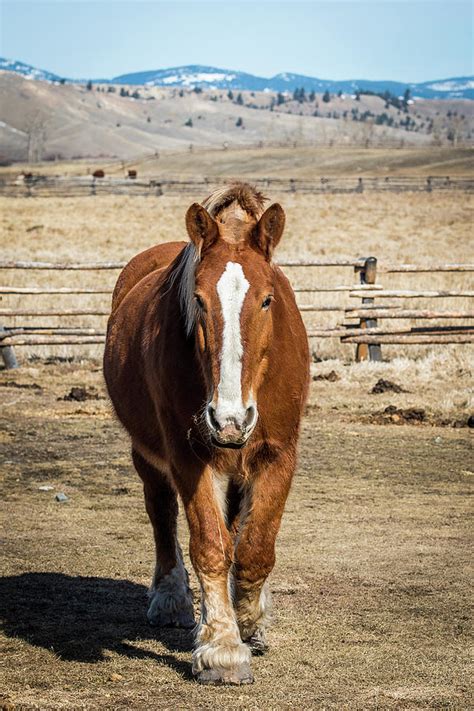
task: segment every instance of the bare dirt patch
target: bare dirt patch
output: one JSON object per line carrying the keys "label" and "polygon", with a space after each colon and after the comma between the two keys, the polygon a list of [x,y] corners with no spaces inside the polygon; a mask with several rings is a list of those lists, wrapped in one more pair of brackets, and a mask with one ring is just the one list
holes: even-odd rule
{"label": "bare dirt patch", "polygon": [[[469,708],[469,677],[467,667],[470,541],[468,525],[470,484],[473,474],[470,429],[437,428],[423,423],[416,428],[366,424],[347,393],[358,393],[360,373],[352,371],[337,381],[313,382],[310,407],[303,424],[299,466],[279,537],[277,565],[271,579],[275,605],[275,623],[270,633],[271,651],[254,662],[256,684],[243,688],[202,688],[192,680],[190,670],[191,637],[187,632],[151,629],[146,622],[146,589],[151,577],[153,555],[151,531],[143,505],[141,487],[130,463],[127,438],[111,416],[107,400],[57,401],[74,384],[104,394],[99,365],[66,363],[27,368],[14,375],[16,384],[40,383],[43,389],[4,388],[0,436],[3,449],[4,577],[0,583],[3,612],[2,654],[4,662],[2,686],[4,708],[19,709],[203,709],[386,708],[390,709]],[[369,395],[366,381],[363,386],[366,399],[414,398],[415,394]],[[413,393],[419,393],[413,371],[407,380]],[[186,549],[187,529],[181,520],[180,533]],[[69,498],[61,504],[54,498],[61,491]],[[11,375],[0,372],[0,382],[12,380]],[[344,374],[344,365],[325,366]]]}

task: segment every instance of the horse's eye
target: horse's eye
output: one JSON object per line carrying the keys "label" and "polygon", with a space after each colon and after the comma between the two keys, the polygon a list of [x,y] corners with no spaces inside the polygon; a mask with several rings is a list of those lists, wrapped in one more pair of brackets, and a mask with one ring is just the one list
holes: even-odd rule
{"label": "horse's eye", "polygon": [[267,310],[270,306],[271,303],[273,299],[274,298],[270,295],[266,297],[262,304],[262,309]]}
{"label": "horse's eye", "polygon": [[194,298],[195,298],[197,305],[198,303],[199,308],[204,309],[205,305],[203,300],[199,294],[194,294]]}

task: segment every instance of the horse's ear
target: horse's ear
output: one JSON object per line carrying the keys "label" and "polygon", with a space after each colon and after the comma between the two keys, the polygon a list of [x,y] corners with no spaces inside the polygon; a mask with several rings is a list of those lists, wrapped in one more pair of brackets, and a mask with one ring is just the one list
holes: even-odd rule
{"label": "horse's ear", "polygon": [[219,236],[218,226],[207,210],[197,203],[193,203],[187,211],[185,220],[188,234],[200,254],[204,246],[210,246]]}
{"label": "horse's ear", "polygon": [[280,240],[285,226],[285,213],[282,207],[278,203],[274,203],[263,214],[256,226],[254,234],[254,239],[255,245],[263,254],[268,261],[272,259],[273,252]]}

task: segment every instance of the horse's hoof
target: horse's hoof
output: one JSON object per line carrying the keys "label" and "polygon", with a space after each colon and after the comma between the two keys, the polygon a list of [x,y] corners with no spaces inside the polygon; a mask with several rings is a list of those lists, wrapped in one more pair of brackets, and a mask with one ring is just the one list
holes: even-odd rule
{"label": "horse's hoof", "polygon": [[231,669],[226,669],[221,667],[217,667],[200,671],[197,675],[197,681],[202,684],[213,685],[237,685],[250,684],[255,681],[249,663],[244,663],[239,666]]}
{"label": "horse's hoof", "polygon": [[264,654],[268,649],[268,645],[266,642],[265,634],[263,630],[257,630],[252,636],[245,640],[245,642],[250,649],[253,655],[259,656]]}

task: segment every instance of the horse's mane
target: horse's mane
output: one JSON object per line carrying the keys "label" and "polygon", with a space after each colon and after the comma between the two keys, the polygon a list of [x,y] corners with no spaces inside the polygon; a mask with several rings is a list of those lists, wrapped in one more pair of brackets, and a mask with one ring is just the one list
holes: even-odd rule
{"label": "horse's mane", "polygon": [[[238,220],[242,217],[254,222],[258,221],[264,210],[264,204],[267,198],[254,187],[246,183],[236,181],[216,189],[202,202],[202,206],[207,210],[212,217],[218,221],[225,209],[227,216],[235,216]],[[180,305],[185,323],[186,332],[188,336],[192,333],[197,318],[197,308],[194,298],[196,267],[200,259],[200,255],[193,242],[189,242],[179,256],[177,261],[169,276],[169,284],[178,283],[178,292]]]}
{"label": "horse's mane", "polygon": [[264,204],[268,199],[259,191],[255,187],[243,182],[235,181],[214,190],[203,202],[202,205],[209,213],[213,218],[219,220],[219,217],[224,210],[231,206],[238,212],[244,211],[248,218],[252,218],[256,221],[260,218],[264,210]]}

